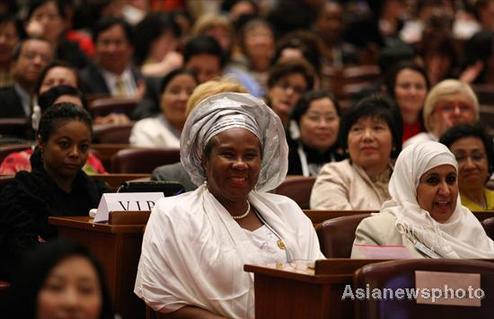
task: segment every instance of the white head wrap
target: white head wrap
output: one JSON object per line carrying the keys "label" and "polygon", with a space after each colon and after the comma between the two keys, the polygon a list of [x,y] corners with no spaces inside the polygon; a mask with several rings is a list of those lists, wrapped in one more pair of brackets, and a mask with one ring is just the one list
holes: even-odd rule
{"label": "white head wrap", "polygon": [[208,142],[217,134],[228,129],[238,127],[246,129],[253,133],[260,141],[262,153],[262,160],[261,169],[256,186],[258,191],[268,191],[275,188],[285,179],[288,168],[288,149],[284,129],[280,119],[263,101],[248,94],[242,93],[221,93],[207,98],[200,102],[189,115],[184,125],[181,136],[181,162],[194,184],[199,185],[205,181],[206,175],[202,165],[203,152]]}
{"label": "white head wrap", "polygon": [[396,226],[399,232],[406,236],[413,242],[418,241],[442,257],[451,258],[494,258],[494,243],[486,234],[480,223],[467,207],[462,206],[459,194],[457,200],[456,207],[449,220],[444,223],[439,223],[433,219],[429,213],[420,207],[417,201],[417,189],[421,176],[429,170],[440,165],[449,164],[457,169],[457,164],[454,156],[445,145],[432,141],[411,145],[403,150],[398,157],[389,184],[389,192],[392,199],[384,203],[380,213],[389,213],[397,217]]}

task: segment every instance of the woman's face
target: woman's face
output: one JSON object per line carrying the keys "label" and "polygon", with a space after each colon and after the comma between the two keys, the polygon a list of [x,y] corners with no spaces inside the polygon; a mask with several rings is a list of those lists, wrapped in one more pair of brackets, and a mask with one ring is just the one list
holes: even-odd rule
{"label": "woman's face", "polygon": [[246,31],[245,38],[245,47],[246,53],[249,57],[253,57],[266,56],[270,58],[273,54],[274,50],[274,37],[272,31],[266,26],[262,25],[258,25],[252,27]]}
{"label": "woman's face", "polygon": [[478,190],[479,192],[483,192],[485,183],[489,177],[488,166],[488,161],[486,152],[482,139],[472,136],[461,138],[454,142],[450,147],[451,152],[454,154],[458,163],[458,182],[461,190]]}
{"label": "woman's face", "polygon": [[457,175],[456,170],[452,165],[444,164],[433,168],[424,173],[420,178],[417,188],[417,201],[420,207],[428,212],[437,222],[442,223],[446,222],[452,215],[456,207],[458,192]]}
{"label": "woman's face", "polygon": [[247,130],[242,128],[232,128],[224,131],[213,137],[211,141],[213,144],[211,151],[208,157],[204,159],[204,167],[206,172],[208,188],[211,193],[224,205],[234,202],[246,200],[249,192],[255,187],[261,167],[261,154],[260,143],[258,139],[254,134]]}
{"label": "woman's face", "polygon": [[7,67],[12,59],[12,55],[19,41],[19,36],[16,29],[14,22],[4,22],[0,24],[0,64],[5,64]]}
{"label": "woman's face", "polygon": [[288,118],[292,111],[295,105],[303,94],[307,91],[307,83],[304,76],[298,73],[292,73],[280,78],[269,91],[268,93],[273,111],[278,114],[282,118]]}
{"label": "woman's face", "polygon": [[335,143],[339,128],[339,117],[333,103],[330,99],[325,97],[312,101],[306,112],[302,116],[300,120],[300,137],[303,143],[313,148],[323,151],[327,150]]}
{"label": "woman's face", "polygon": [[348,145],[348,151],[352,162],[361,167],[368,172],[376,170],[380,172],[384,171],[388,165],[390,160],[390,156],[393,144],[393,139],[391,131],[387,123],[382,119],[375,117],[362,117],[355,122],[350,128],[347,141]]}
{"label": "woman's face", "polygon": [[99,318],[102,307],[102,293],[98,278],[96,271],[92,265],[86,258],[79,256],[72,256],[64,259],[56,265],[48,276],[37,296],[37,314],[36,318],[41,319],[74,318],[95,319]]}
{"label": "woman's face", "polygon": [[155,60],[155,62],[161,62],[169,52],[175,51],[178,47],[179,41],[172,32],[165,32],[152,42],[150,48],[148,56]]}
{"label": "woman's face", "polygon": [[185,115],[186,105],[189,98],[197,84],[194,78],[188,74],[179,74],[170,81],[163,92],[161,100],[161,110],[166,119],[174,126],[181,128],[185,122],[186,117]]}
{"label": "woman's face", "polygon": [[395,92],[394,92],[396,101],[403,115],[404,114],[411,114],[415,116],[418,116],[423,106],[427,91],[426,81],[422,74],[412,69],[403,69],[397,75],[395,83]]}
{"label": "woman's face", "polygon": [[44,165],[45,169],[57,178],[64,179],[75,177],[78,171],[82,168],[86,161],[91,143],[91,133],[89,128],[83,122],[76,120],[65,120],[60,123],[48,138],[48,141],[45,143],[40,140],[38,142],[42,152]]}
{"label": "woman's face", "polygon": [[436,103],[433,111],[430,116],[431,125],[433,133],[437,136],[441,136],[448,128],[461,124],[470,124],[475,121],[476,117],[474,102],[465,94],[459,92],[453,94],[447,95],[440,98]]}
{"label": "woman's face", "polygon": [[65,22],[63,18],[58,11],[57,4],[56,6],[55,1],[50,1],[38,7],[33,13],[29,22],[30,24],[33,23],[37,24],[41,26],[41,35],[52,43],[57,43],[60,34],[64,31],[65,27]]}
{"label": "woman's face", "polygon": [[46,74],[42,82],[39,91],[40,95],[52,88],[56,86],[63,85],[67,85],[76,88],[78,87],[77,79],[74,71],[68,68],[60,66],[51,68]]}

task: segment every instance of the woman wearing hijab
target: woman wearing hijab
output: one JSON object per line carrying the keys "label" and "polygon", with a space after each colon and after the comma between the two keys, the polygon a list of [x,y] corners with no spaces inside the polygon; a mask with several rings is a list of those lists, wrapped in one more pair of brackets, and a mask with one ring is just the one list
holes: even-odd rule
{"label": "woman wearing hijab", "polygon": [[214,318],[218,317],[241,318],[254,318],[254,293],[252,276],[243,271],[243,264],[286,263],[297,259],[312,260],[323,258],[313,226],[295,202],[286,197],[268,193],[284,180],[288,164],[288,149],[280,119],[266,104],[248,94],[238,93],[221,93],[204,99],[188,116],[181,137],[181,162],[194,183],[200,186],[194,191],[159,201],[153,210],[145,232],[134,292],[156,311],[173,314],[177,318]]}
{"label": "woman wearing hijab", "polygon": [[384,203],[381,212],[363,220],[357,228],[352,254],[352,258],[361,258],[359,245],[402,245],[409,250],[414,258],[494,258],[494,243],[486,234],[480,223],[467,207],[462,206],[459,196],[457,177],[457,163],[454,156],[445,145],[431,141],[409,146],[402,151],[397,160],[389,185],[389,191],[392,199]]}

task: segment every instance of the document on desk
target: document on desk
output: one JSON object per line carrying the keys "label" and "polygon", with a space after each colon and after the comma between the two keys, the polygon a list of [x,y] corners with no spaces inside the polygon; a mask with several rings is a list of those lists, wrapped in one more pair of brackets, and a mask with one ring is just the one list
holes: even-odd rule
{"label": "document on desk", "polygon": [[164,197],[163,192],[149,192],[145,193],[106,193],[102,195],[93,223],[95,223],[108,221],[110,211],[150,211],[155,205],[159,199]]}

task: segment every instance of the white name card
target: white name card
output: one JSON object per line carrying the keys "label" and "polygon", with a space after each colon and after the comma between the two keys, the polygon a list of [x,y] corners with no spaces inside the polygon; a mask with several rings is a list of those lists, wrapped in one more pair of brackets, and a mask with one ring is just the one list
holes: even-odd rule
{"label": "white name card", "polygon": [[148,193],[106,193],[102,195],[94,220],[94,223],[108,221],[110,211],[150,211],[155,205],[159,199],[164,197],[163,192],[152,192]]}

